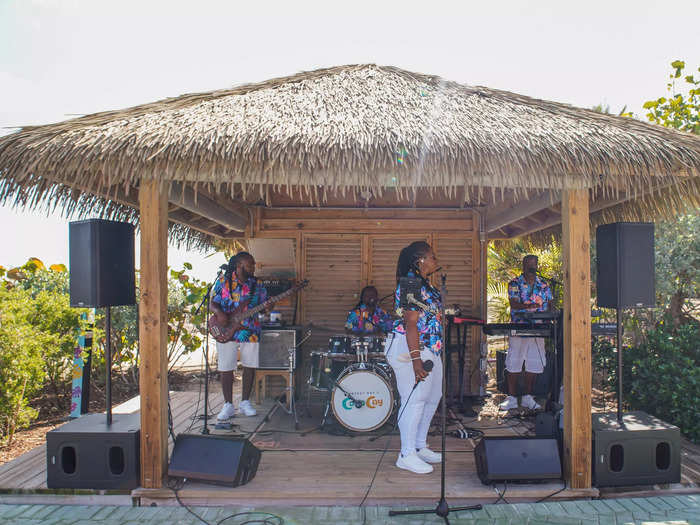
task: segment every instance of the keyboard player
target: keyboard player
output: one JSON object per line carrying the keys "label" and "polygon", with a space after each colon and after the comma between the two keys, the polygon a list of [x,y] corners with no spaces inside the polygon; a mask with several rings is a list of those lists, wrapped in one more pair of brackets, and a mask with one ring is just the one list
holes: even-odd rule
{"label": "keyboard player", "polygon": [[[521,398],[521,406],[534,410],[539,409],[540,405],[535,400],[532,394],[536,377],[544,371],[544,366],[546,362],[544,338],[510,336],[506,359],[506,369],[508,373],[508,387],[510,394],[515,394],[520,375],[524,373],[524,383],[525,391]],[[511,321],[515,323],[527,321],[521,314],[527,312],[540,312],[551,311],[552,305],[552,293],[548,284],[537,275],[538,258],[534,255],[526,255],[522,262],[523,271],[521,275],[509,282],[508,289],[511,312]],[[498,407],[502,410],[509,410],[518,407],[518,399],[513,395],[509,395]]]}

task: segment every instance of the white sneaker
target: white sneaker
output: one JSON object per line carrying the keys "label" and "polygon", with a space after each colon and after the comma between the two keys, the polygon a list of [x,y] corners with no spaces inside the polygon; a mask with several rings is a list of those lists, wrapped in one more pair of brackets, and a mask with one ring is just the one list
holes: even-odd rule
{"label": "white sneaker", "polygon": [[529,395],[523,395],[521,399],[521,403],[524,408],[527,408],[532,410],[536,410],[541,408],[541,407],[532,396],[528,394]]}
{"label": "white sneaker", "polygon": [[223,421],[231,418],[235,415],[235,410],[233,404],[228,402],[225,402],[222,409],[217,416],[217,421]]}
{"label": "white sneaker", "polygon": [[427,447],[425,447],[417,451],[418,457],[427,463],[440,463],[442,459],[442,453],[437,453],[433,451]]}
{"label": "white sneaker", "polygon": [[503,402],[499,404],[499,410],[507,411],[518,407],[518,403],[517,399],[513,396],[509,395]]}
{"label": "white sneaker", "polygon": [[243,400],[239,405],[239,409],[244,415],[250,417],[250,416],[254,416],[258,413],[257,412],[252,405],[249,400]]}
{"label": "white sneaker", "polygon": [[432,466],[424,461],[415,453],[404,456],[400,453],[396,463],[396,467],[420,474],[425,474],[430,473],[434,470]]}

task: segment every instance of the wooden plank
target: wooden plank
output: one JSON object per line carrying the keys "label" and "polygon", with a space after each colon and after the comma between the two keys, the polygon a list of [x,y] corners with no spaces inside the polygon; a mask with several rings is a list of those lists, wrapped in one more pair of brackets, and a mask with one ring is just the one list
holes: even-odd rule
{"label": "wooden plank", "polygon": [[402,208],[389,209],[355,208],[340,209],[336,208],[261,208],[261,221],[276,219],[301,220],[308,219],[320,219],[331,220],[344,219],[348,220],[365,219],[378,220],[401,219],[422,219],[471,220],[473,211],[462,209],[424,209]]}
{"label": "wooden plank", "polygon": [[[331,232],[346,233],[413,232],[420,233],[434,230],[436,226],[436,219],[432,218],[422,219],[402,219],[394,220],[390,219],[382,220],[359,218],[350,220],[346,219],[303,218],[305,219],[265,219],[261,227],[261,231],[283,233],[288,234],[295,231],[300,231],[318,233],[327,233]],[[439,226],[441,231],[469,231],[473,228],[471,219],[460,219],[456,220],[440,219]]]}
{"label": "wooden plank", "polygon": [[556,190],[551,191],[546,191],[538,195],[516,201],[505,206],[501,205],[496,205],[487,212],[485,221],[486,231],[490,233],[547,208],[551,207],[556,201],[560,200],[560,192]]}
{"label": "wooden plank", "polygon": [[224,208],[205,195],[196,193],[191,187],[178,182],[172,182],[170,186],[168,197],[168,201],[196,214],[211,220],[231,230],[243,232],[246,228],[248,222],[247,218]]}
{"label": "wooden plank", "polygon": [[588,189],[564,191],[562,198],[562,251],[564,266],[564,385],[565,393],[564,450],[564,466],[566,478],[572,488],[591,488],[591,452],[592,440],[591,417],[592,402],[591,389],[592,376],[591,369],[590,282],[590,254]]}
{"label": "wooden plank", "polygon": [[160,488],[167,470],[168,441],[167,433],[167,195],[157,181],[143,180],[139,190],[141,230],[141,289],[139,315],[140,361],[141,425],[141,485],[148,488]]}

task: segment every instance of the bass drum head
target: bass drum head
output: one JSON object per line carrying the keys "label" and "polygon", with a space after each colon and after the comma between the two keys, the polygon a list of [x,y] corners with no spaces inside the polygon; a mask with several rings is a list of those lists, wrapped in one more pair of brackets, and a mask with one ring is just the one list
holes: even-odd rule
{"label": "bass drum head", "polygon": [[[331,396],[331,407],[334,415],[340,424],[350,430],[359,432],[372,431],[382,426],[390,418],[394,405],[394,396],[390,382],[384,377],[371,369],[362,369],[353,367],[338,380]],[[343,390],[359,401],[361,406],[357,407],[353,401],[344,394]]]}

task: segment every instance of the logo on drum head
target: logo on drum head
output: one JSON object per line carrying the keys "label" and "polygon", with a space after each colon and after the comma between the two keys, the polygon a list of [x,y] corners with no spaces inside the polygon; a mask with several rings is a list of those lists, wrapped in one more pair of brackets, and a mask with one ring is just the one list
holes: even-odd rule
{"label": "logo on drum head", "polygon": [[[383,406],[383,400],[381,400],[372,395],[364,401],[360,401],[361,405],[359,408],[366,406],[372,409]],[[355,404],[353,400],[349,398],[345,398],[342,403],[343,409],[350,410],[355,408]]]}

